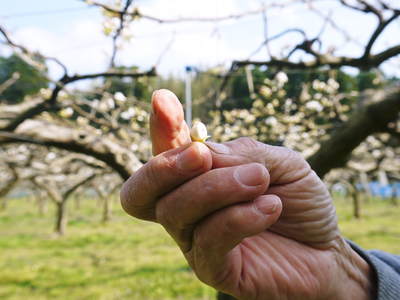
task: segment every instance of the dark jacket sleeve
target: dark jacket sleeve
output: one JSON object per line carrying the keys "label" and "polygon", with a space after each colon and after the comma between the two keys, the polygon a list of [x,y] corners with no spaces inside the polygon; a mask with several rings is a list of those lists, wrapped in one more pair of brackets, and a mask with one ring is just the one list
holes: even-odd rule
{"label": "dark jacket sleeve", "polygon": [[368,262],[375,272],[376,276],[377,298],[376,300],[400,300],[400,256],[386,253],[382,251],[375,250],[371,250],[367,251],[362,249],[350,241],[348,241],[352,248],[362,257]]}

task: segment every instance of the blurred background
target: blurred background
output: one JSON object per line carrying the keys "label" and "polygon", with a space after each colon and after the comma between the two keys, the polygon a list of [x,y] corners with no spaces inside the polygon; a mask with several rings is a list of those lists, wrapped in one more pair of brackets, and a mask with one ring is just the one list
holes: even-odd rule
{"label": "blurred background", "polygon": [[206,123],[212,141],[223,142],[246,135],[268,144],[285,146],[302,153],[331,191],[337,209],[340,227],[346,237],[366,248],[376,248],[393,253],[400,253],[400,117],[400,2],[393,0],[208,0],[196,1],[174,0],[60,0],[0,1],[0,299],[216,299],[218,293],[198,281],[173,242],[159,225],[131,219],[120,209],[118,193],[123,181],[151,158],[148,124],[151,94],[156,89],[167,88],[175,92],[183,104],[188,122],[199,119]]}

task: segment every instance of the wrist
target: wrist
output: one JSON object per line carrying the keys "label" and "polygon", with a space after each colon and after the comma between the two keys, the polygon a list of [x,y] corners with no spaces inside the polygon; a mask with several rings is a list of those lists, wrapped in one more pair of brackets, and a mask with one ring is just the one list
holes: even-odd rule
{"label": "wrist", "polygon": [[351,247],[345,240],[341,238],[340,245],[340,250],[337,255],[338,267],[338,278],[337,292],[334,299],[371,300],[376,299],[376,281],[375,274],[368,262],[364,259],[355,251]]}

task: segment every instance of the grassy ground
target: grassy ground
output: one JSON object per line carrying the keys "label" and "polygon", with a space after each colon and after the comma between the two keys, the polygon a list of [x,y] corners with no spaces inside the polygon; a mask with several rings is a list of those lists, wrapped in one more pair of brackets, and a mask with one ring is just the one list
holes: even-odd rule
{"label": "grassy ground", "polygon": [[[70,219],[66,237],[58,238],[52,235],[53,223],[53,210],[49,210],[45,217],[39,217],[34,203],[21,199],[12,199],[6,211],[0,213],[0,299],[150,299],[215,299],[215,292],[198,281],[189,269],[174,243],[158,225],[131,219],[120,210],[119,206],[115,205],[114,219],[107,225],[100,224],[100,207],[95,200],[86,199],[78,211],[73,202],[69,203]],[[354,220],[351,216],[351,207],[343,200],[336,200],[341,228],[346,237],[366,248],[377,248],[395,253],[400,253],[400,228],[398,220],[400,210],[380,201],[363,205],[363,220]]]}

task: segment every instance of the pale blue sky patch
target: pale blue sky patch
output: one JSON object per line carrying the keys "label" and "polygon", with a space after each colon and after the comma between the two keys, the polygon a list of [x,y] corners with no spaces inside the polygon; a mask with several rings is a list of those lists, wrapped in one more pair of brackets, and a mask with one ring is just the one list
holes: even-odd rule
{"label": "pale blue sky patch", "polygon": [[[130,31],[133,37],[131,41],[123,43],[116,61],[120,64],[129,65],[137,65],[145,70],[153,66],[168,44],[173,41],[158,67],[160,74],[182,74],[185,66],[210,67],[217,65],[229,67],[231,60],[246,59],[257,49],[264,39],[262,16],[258,14],[239,19],[220,22],[159,24],[145,20],[140,20],[131,24]],[[103,18],[99,9],[90,7],[80,1],[70,0],[38,0],[32,1],[22,0],[4,1],[0,2],[0,21],[17,41],[34,50],[38,50],[47,55],[57,57],[67,65],[71,73],[84,73],[102,71],[108,66],[111,49],[111,40],[103,35],[102,30]],[[364,45],[376,24],[374,17],[352,11],[339,6],[337,1],[316,1],[315,7],[325,14],[330,14],[334,22],[357,41],[347,43],[341,34],[328,25],[322,37],[323,45],[322,52],[335,47],[335,53],[341,55],[356,56],[362,54],[360,44]],[[136,2],[143,13],[167,19],[183,17],[210,17],[231,15],[260,8],[261,1],[253,0],[199,0],[195,1],[179,0],[142,0]],[[288,28],[297,27],[305,30],[309,38],[315,37],[322,28],[323,20],[305,7],[301,5],[291,5],[282,9],[273,7],[267,11],[268,25],[268,36],[272,36]],[[390,25],[373,48],[373,53],[400,43],[400,25],[398,21]],[[302,40],[301,35],[293,33],[271,43],[270,48],[273,54],[277,56]],[[399,73],[398,57],[385,64],[385,70],[390,73]],[[265,46],[252,59],[268,60]],[[52,77],[57,77],[61,74],[59,69],[51,65],[50,70]],[[4,46],[0,46],[0,54],[5,53]],[[267,6],[273,1],[264,1]]]}

